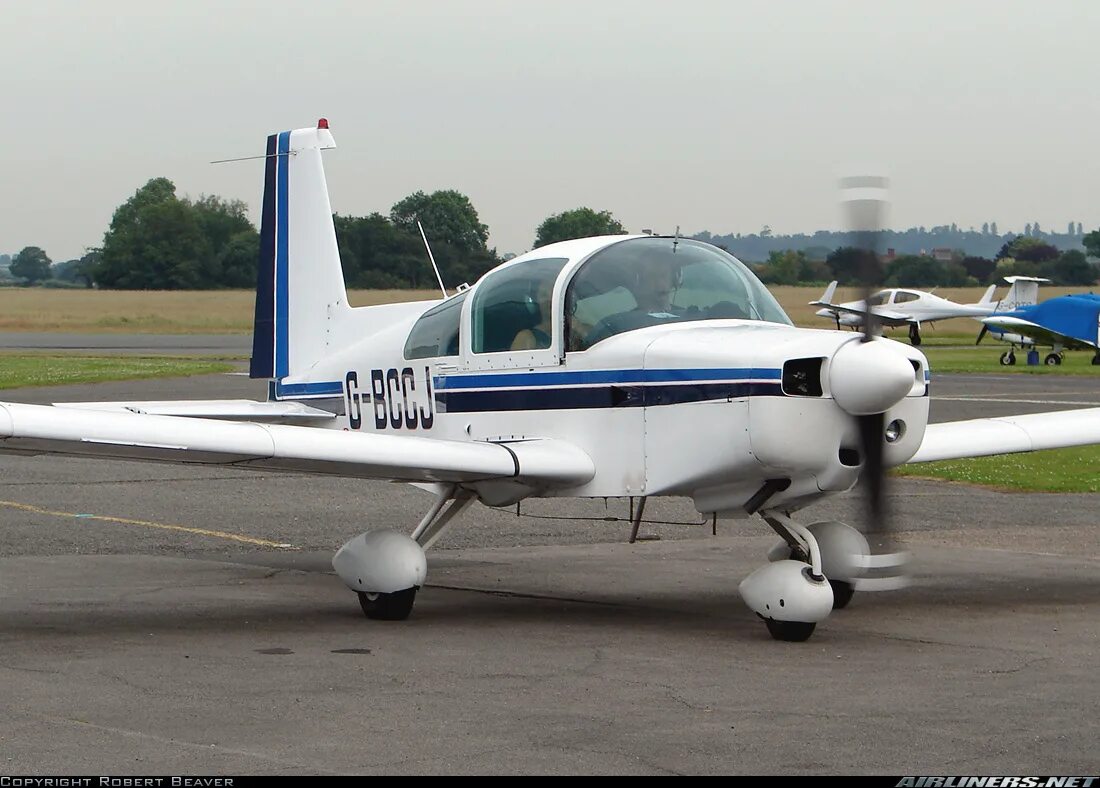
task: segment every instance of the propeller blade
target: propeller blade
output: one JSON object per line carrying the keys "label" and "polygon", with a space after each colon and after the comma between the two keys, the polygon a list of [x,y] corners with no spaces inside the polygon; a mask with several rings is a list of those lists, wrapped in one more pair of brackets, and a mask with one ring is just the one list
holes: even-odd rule
{"label": "propeller blade", "polygon": [[979,345],[984,337],[988,331],[988,325],[983,324],[983,325],[979,333],[975,344]]}
{"label": "propeller blade", "polygon": [[[871,303],[874,288],[882,286],[884,275],[878,249],[886,223],[888,179],[880,176],[856,176],[841,179],[842,198],[849,230],[853,235],[854,245],[858,252],[856,271],[863,294],[864,307],[862,343],[874,342],[881,332],[881,322]],[[858,426],[862,464],[860,482],[866,499],[867,523],[865,530],[871,544],[875,568],[885,568],[885,572],[872,579],[865,578],[860,581],[860,588],[874,588],[877,582],[898,580],[903,573],[904,557],[897,550],[891,535],[891,522],[887,502],[884,456],[886,412],[854,416]]]}
{"label": "propeller blade", "polygon": [[867,498],[867,506],[869,518],[868,532],[887,531],[887,522],[884,502],[885,470],[883,466],[883,436],[885,428],[885,413],[876,413],[856,417],[860,432],[861,454],[863,461],[863,471],[860,478],[864,480]]}

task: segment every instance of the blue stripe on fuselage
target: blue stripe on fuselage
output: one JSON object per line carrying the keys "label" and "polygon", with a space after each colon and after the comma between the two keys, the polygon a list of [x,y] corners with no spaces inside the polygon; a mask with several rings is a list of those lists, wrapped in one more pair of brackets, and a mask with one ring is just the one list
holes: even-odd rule
{"label": "blue stripe on fuselage", "polygon": [[344,390],[342,381],[317,382],[285,384],[280,381],[273,381],[269,393],[269,399],[281,399],[299,397],[328,396],[343,396]]}
{"label": "blue stripe on fuselage", "polygon": [[277,198],[276,217],[277,221],[275,281],[276,287],[276,377],[282,378],[288,374],[289,367],[288,360],[288,192],[289,150],[291,132],[285,131],[278,134],[277,181]]}
{"label": "blue stripe on fuselage", "polygon": [[548,386],[629,383],[678,383],[698,381],[759,380],[781,380],[782,369],[726,368],[706,369],[633,369],[611,370],[582,370],[567,372],[542,372],[485,374],[471,375],[452,375],[437,377],[433,381],[437,390],[447,390],[520,387],[526,385]]}
{"label": "blue stripe on fuselage", "polygon": [[482,375],[454,375],[435,378],[435,399],[439,413],[448,413],[649,407],[682,403],[738,399],[753,396],[783,396],[780,369],[688,369],[634,370],[590,370],[572,372],[510,373]]}

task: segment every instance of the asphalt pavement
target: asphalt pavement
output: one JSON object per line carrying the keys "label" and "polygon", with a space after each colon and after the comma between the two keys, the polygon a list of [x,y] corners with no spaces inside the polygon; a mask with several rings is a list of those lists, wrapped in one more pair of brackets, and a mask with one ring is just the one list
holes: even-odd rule
{"label": "asphalt pavement", "polygon": [[[776,643],[737,596],[738,582],[762,562],[775,537],[759,519],[720,521],[716,537],[686,501],[651,501],[642,541],[629,546],[626,502],[545,500],[525,503],[520,512],[475,506],[429,554],[429,579],[406,623],[368,622],[328,564],[335,549],[356,533],[378,527],[412,528],[431,500],[411,486],[236,470],[62,458],[2,456],[0,477],[0,773],[200,773],[204,774],[451,773],[559,774],[860,773],[916,774],[1097,773],[1096,662],[1100,645],[1099,496],[1004,492],[939,482],[896,480],[890,487],[891,509],[915,557],[913,586],[890,594],[859,594],[803,644]],[[932,380],[934,421],[1100,404],[1095,382],[1087,378],[941,375]],[[263,396],[264,386],[238,374],[4,392],[4,399],[27,402]],[[844,494],[803,511],[801,519],[859,519],[861,500]]]}

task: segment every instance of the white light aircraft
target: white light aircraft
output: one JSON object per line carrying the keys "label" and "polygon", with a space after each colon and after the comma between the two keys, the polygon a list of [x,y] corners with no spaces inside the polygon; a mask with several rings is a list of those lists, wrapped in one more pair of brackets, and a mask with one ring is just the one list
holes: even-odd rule
{"label": "white light aircraft", "polygon": [[[881,290],[871,295],[868,302],[878,324],[894,327],[907,326],[911,345],[921,345],[920,325],[935,321],[963,317],[981,318],[997,311],[1010,310],[1026,303],[1035,303],[1034,294],[1037,286],[1033,285],[1025,292],[1018,289],[1017,280],[1030,282],[1045,281],[1027,277],[1005,277],[1011,286],[1006,298],[999,302],[992,300],[997,285],[990,285],[978,303],[959,304],[929,292],[913,289],[896,288]],[[842,303],[832,303],[838,282],[832,281],[819,300],[811,301],[811,305],[824,307],[815,314],[834,320],[838,329],[842,326],[861,327],[868,310],[867,302],[860,300]],[[1026,292],[1032,293],[1032,300],[1027,300]]]}
{"label": "white light aircraft", "polygon": [[430,487],[436,498],[411,535],[388,529],[355,536],[334,555],[333,566],[370,618],[405,619],[427,574],[425,552],[472,502],[504,507],[530,497],[638,497],[635,527],[648,496],[687,496],[700,512],[735,518],[757,514],[785,540],[765,564],[740,584],[741,597],[778,639],[803,640],[876,571],[876,559],[861,531],[836,521],[804,525],[791,517],[800,507],[852,488],[862,475],[877,483],[887,465],[1100,442],[1100,409],[928,425],[930,369],[921,352],[891,340],[796,327],[746,266],[712,245],[680,238],[624,235],[573,240],[538,248],[495,268],[471,287],[437,301],[354,308],[348,306],[320,151],[335,146],[326,121],[316,127],[278,133],[268,140],[251,375],[269,379],[269,401],[73,403],[44,406],[0,402],[0,451],[154,460],[404,481]]}

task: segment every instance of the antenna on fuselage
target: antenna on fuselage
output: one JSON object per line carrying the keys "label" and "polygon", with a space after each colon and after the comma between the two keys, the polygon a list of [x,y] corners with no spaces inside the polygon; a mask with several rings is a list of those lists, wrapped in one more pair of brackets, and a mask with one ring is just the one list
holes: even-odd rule
{"label": "antenna on fuselage", "polygon": [[442,278],[423,228],[420,221],[417,219],[417,225],[423,240],[431,263],[444,298],[448,297]]}
{"label": "antenna on fuselage", "polygon": [[680,237],[680,226],[677,224],[674,238],[673,249],[674,254],[677,249],[678,244]]}

